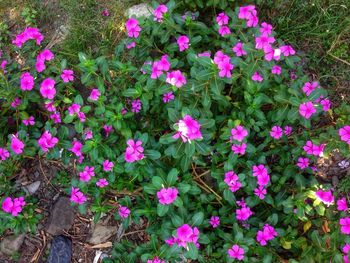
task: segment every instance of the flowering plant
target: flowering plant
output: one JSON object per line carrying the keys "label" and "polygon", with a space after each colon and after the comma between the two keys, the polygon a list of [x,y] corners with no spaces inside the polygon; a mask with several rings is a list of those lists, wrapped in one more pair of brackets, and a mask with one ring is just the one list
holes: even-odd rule
{"label": "flowering plant", "polygon": [[[335,148],[344,155],[348,154],[350,138],[349,106],[344,105],[333,111],[327,91],[317,82],[313,82],[303,73],[297,51],[291,46],[278,39],[272,25],[259,20],[257,8],[251,5],[223,10],[207,24],[176,12],[175,2],[171,1],[165,5],[156,6],[153,16],[147,19],[129,18],[125,24],[127,38],[116,47],[115,55],[109,59],[103,56],[94,59],[82,53],[78,54],[80,62],[76,67],[68,67],[64,59],[59,64],[52,52],[38,48],[43,38],[38,30],[28,29],[16,37],[14,43],[20,56],[38,54],[34,59],[26,58],[22,64],[12,59],[2,68],[1,83],[9,100],[2,105],[14,113],[13,125],[7,131],[10,135],[3,139],[0,155],[3,162],[26,155],[38,155],[76,164],[76,173],[66,191],[83,212],[89,203],[97,221],[105,211],[113,211],[117,220],[121,220],[126,228],[132,220],[137,223],[142,216],[149,221],[147,231],[149,242],[141,245],[131,252],[127,250],[130,244],[119,243],[115,246],[114,255],[119,258],[147,262],[175,261],[183,258],[207,262],[231,262],[235,260],[250,262],[275,262],[286,259],[309,262],[329,260],[339,262],[348,255],[341,247],[349,243],[350,221],[345,197],[337,195],[329,184],[322,185],[315,179],[317,158],[326,157]],[[19,194],[6,189],[6,197],[3,201],[3,213],[11,213],[13,217],[30,208],[21,198],[16,201],[11,199]],[[134,193],[140,186],[143,194],[117,199],[117,213],[105,200],[107,191],[117,192],[126,189]],[[77,76],[84,86],[84,92],[78,94],[73,82]],[[328,122],[326,128],[319,122],[320,118],[336,118],[336,122]]]}

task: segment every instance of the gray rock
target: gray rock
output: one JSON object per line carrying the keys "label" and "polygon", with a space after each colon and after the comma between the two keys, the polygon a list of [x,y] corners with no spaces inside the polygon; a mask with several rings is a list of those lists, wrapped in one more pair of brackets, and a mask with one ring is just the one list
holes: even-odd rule
{"label": "gray rock", "polygon": [[106,242],[107,240],[118,232],[118,227],[116,226],[105,226],[98,222],[95,226],[93,230],[93,232],[90,239],[89,238],[88,242],[94,245],[100,244]]}
{"label": "gray rock", "polygon": [[71,205],[70,199],[67,197],[60,197],[56,202],[53,207],[49,221],[48,226],[47,224],[46,230],[49,234],[54,235],[58,235],[63,233],[63,230],[67,231],[70,229],[74,222],[75,212],[75,210]]}
{"label": "gray rock", "polygon": [[41,185],[41,181],[36,181],[32,183],[23,187],[23,189],[28,195],[32,195],[36,193],[40,186]]}
{"label": "gray rock", "polygon": [[130,18],[131,17],[133,16],[137,18],[142,17],[149,17],[153,12],[153,8],[147,4],[146,3],[142,3],[142,4],[135,5],[127,9],[125,15]]}
{"label": "gray rock", "polygon": [[25,234],[23,234],[16,236],[17,235],[12,235],[4,238],[0,244],[0,251],[4,254],[8,255],[12,255],[19,250],[24,241],[25,237]]}

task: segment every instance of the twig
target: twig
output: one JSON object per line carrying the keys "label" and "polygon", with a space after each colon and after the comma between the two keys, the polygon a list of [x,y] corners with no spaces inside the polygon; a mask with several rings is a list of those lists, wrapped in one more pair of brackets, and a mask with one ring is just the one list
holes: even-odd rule
{"label": "twig", "polygon": [[338,57],[330,53],[327,54],[329,55],[335,59],[346,64],[350,66],[350,62],[349,62]]}
{"label": "twig", "polygon": [[56,188],[48,179],[44,171],[41,163],[41,159],[39,157],[38,161],[39,159],[39,166],[42,173],[47,183],[51,185],[57,192],[60,192],[59,189]]}
{"label": "twig", "polygon": [[130,235],[138,233],[145,232],[145,229],[141,229],[141,230],[134,231],[126,233],[125,233],[120,237],[122,238],[124,236]]}

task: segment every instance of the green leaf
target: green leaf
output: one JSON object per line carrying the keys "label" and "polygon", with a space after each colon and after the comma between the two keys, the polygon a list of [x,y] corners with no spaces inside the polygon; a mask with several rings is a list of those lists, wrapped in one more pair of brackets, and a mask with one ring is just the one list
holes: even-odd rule
{"label": "green leaf", "polygon": [[169,210],[169,206],[167,205],[163,205],[158,203],[157,208],[157,215],[161,217],[165,215]]}
{"label": "green leaf", "polygon": [[197,259],[198,257],[198,251],[194,244],[195,243],[190,242],[192,243],[187,243],[188,249],[189,250],[185,253],[185,257],[188,258],[193,259]]}
{"label": "green leaf", "polygon": [[196,226],[198,226],[203,222],[204,218],[204,213],[202,212],[198,212],[194,214],[192,218],[192,224]]}
{"label": "green leaf", "polygon": [[151,180],[152,180],[152,185],[157,189],[158,189],[162,188],[164,183],[162,178],[158,176],[153,176]]}
{"label": "green leaf", "polygon": [[167,182],[169,186],[171,186],[175,184],[178,178],[178,175],[179,171],[175,168],[173,168],[168,174],[167,178]]}
{"label": "green leaf", "polygon": [[152,160],[156,160],[160,158],[161,156],[160,152],[153,150],[145,150],[145,152],[144,152],[146,157]]}

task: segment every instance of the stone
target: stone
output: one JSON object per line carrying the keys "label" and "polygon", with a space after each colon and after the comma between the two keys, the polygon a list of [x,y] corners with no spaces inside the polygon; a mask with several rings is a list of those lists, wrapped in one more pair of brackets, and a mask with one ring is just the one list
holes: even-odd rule
{"label": "stone", "polygon": [[126,13],[126,16],[130,18],[130,17],[134,17],[138,18],[143,17],[149,17],[153,12],[153,8],[149,5],[145,3],[140,4],[136,5],[135,5],[127,9],[125,15]]}
{"label": "stone", "polygon": [[52,245],[50,249],[50,253],[48,259],[47,258],[47,263],[69,263],[71,262],[72,254],[72,241],[68,238],[62,235],[58,236],[55,236],[52,242]]}
{"label": "stone", "polygon": [[87,241],[91,244],[95,245],[103,243],[107,241],[107,240],[118,232],[118,227],[116,226],[105,226],[101,224],[103,223],[98,222],[95,226],[93,230],[92,234],[89,240]]}
{"label": "stone", "polygon": [[24,186],[23,185],[23,189],[28,195],[32,195],[36,193],[39,188],[41,184],[41,181],[36,181],[28,185]]}
{"label": "stone", "polygon": [[12,235],[4,238],[0,244],[0,251],[4,254],[8,255],[12,255],[19,250],[24,241],[25,237],[25,234],[23,234],[16,236],[17,235]]}
{"label": "stone", "polygon": [[70,199],[67,197],[60,197],[56,202],[53,207],[49,221],[45,231],[52,235],[56,235],[63,234],[63,230],[67,231],[70,229],[74,222],[75,214],[75,210],[71,205]]}

